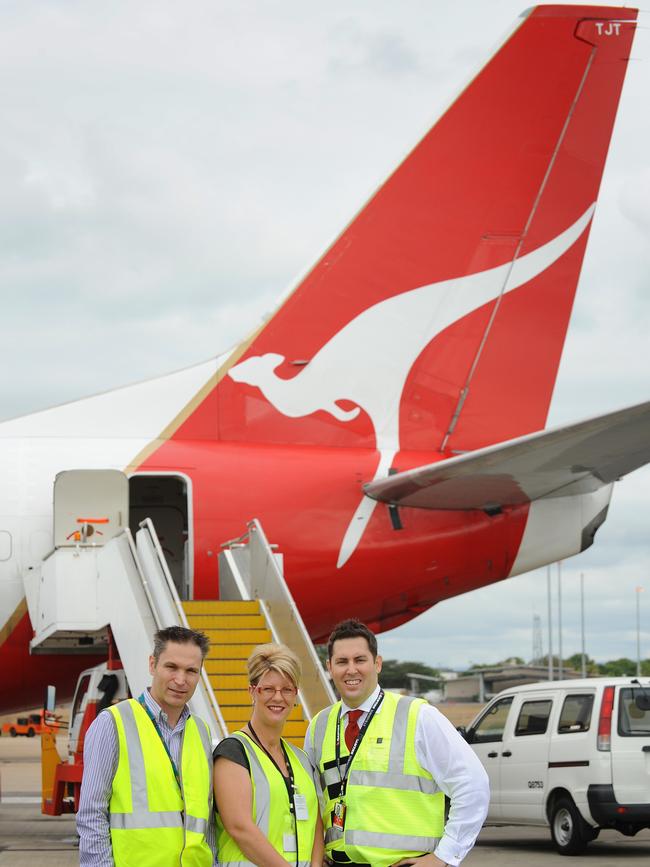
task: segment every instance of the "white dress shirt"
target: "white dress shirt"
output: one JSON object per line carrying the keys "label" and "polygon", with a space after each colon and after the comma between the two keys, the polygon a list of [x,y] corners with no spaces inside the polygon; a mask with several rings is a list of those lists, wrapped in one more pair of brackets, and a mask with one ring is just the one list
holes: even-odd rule
{"label": "white dress shirt", "polygon": [[[435,851],[436,857],[452,867],[457,867],[471,850],[486,817],[489,803],[489,785],[487,775],[480,761],[474,752],[444,715],[431,705],[425,704],[420,709],[417,720],[415,734],[415,750],[417,759],[421,766],[430,773],[438,789],[451,799],[450,811],[443,835]],[[357,709],[363,711],[357,723],[360,729],[379,692],[378,686],[373,692]],[[313,764],[317,766],[310,725],[305,742],[305,750]],[[341,716],[347,726],[347,714],[350,709],[342,700]],[[376,711],[377,716],[382,711],[383,701]]]}

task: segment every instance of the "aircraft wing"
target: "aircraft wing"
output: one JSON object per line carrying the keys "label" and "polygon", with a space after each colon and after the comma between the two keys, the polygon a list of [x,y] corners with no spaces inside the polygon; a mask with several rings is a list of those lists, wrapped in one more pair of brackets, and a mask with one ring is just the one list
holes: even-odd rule
{"label": "aircraft wing", "polygon": [[650,462],[650,401],[564,427],[535,433],[439,462],[402,472],[367,484],[364,489],[367,496],[386,503],[427,509],[497,511],[500,507],[521,505],[538,499],[577,495],[591,492]]}

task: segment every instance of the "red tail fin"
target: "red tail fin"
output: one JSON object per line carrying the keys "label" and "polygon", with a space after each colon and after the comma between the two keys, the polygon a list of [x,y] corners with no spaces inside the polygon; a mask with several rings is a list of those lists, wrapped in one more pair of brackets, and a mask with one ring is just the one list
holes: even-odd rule
{"label": "red tail fin", "polygon": [[451,452],[473,449],[544,427],[635,28],[636,10],[609,7],[541,6],[530,11],[500,49],[352,222],[265,327],[235,359],[218,388],[220,436],[225,439],[380,447],[391,452],[406,448]]}

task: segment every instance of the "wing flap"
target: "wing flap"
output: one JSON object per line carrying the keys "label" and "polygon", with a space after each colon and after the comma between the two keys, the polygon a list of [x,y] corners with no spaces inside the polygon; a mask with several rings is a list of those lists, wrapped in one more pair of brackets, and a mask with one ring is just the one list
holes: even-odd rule
{"label": "wing flap", "polygon": [[478,509],[489,511],[508,506],[522,505],[538,499],[589,493],[650,462],[650,401],[635,406],[560,428],[535,433],[440,462],[405,471],[367,484],[364,488],[366,495],[374,499],[396,505],[427,509],[467,510]]}

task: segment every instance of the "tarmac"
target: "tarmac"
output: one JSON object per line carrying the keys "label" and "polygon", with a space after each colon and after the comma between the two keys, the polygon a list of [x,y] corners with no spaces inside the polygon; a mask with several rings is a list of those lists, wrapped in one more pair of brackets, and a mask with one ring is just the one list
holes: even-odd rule
{"label": "tarmac", "polygon": [[[40,807],[40,739],[1,737],[0,742],[0,867],[33,867],[46,859],[47,867],[73,867],[79,863],[78,848],[74,816],[53,817],[41,815]],[[475,847],[463,863],[463,867],[522,867],[554,867],[567,866],[572,861],[555,853],[548,828],[511,827],[484,827]],[[598,839],[589,846],[581,862],[590,867],[620,867],[650,864],[650,830],[644,830],[631,839],[612,831],[603,831]],[[59,751],[63,753],[64,735],[59,741]]]}

